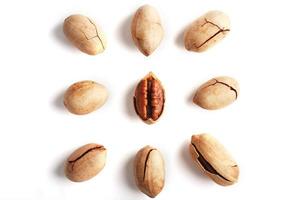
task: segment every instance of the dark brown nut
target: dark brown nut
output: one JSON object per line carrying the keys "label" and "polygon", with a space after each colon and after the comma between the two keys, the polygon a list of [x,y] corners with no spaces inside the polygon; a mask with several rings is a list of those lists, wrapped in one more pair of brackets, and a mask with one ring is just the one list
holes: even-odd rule
{"label": "dark brown nut", "polygon": [[165,171],[164,162],[163,158],[161,154],[157,149],[150,146],[145,146],[145,147],[139,150],[135,158],[134,169],[135,180],[137,185],[141,191],[150,197],[153,198],[159,194],[162,190],[164,186],[165,176]]}
{"label": "dark brown nut", "polygon": [[218,184],[225,186],[231,185],[237,182],[239,174],[239,168],[237,164],[222,144],[212,136],[208,134],[201,134],[199,135],[193,135],[191,139],[191,143],[189,147],[191,156],[194,161],[199,169],[205,174]]}
{"label": "dark brown nut", "polygon": [[163,87],[160,82],[151,71],[150,73],[143,78],[139,83],[136,88],[134,98],[134,104],[135,110],[138,116],[145,122],[149,124],[151,124],[158,120],[162,113],[164,108],[165,96]]}
{"label": "dark brown nut", "polygon": [[75,150],[71,155],[70,155],[65,164],[65,173],[66,177],[72,181],[77,182],[81,182],[90,179],[98,174],[104,167],[105,166],[107,150],[102,145],[94,144],[87,144]]}
{"label": "dark brown nut", "polygon": [[239,86],[238,82],[234,79],[230,77],[226,76],[221,76],[223,77],[217,77],[210,80],[205,83],[198,88],[195,95],[193,99],[193,102],[204,109],[213,110],[222,108],[234,102],[237,98],[239,94]]}

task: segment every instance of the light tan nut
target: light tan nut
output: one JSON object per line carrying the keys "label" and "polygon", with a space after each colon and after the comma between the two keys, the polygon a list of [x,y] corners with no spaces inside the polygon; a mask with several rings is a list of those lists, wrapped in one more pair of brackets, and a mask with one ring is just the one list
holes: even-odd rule
{"label": "light tan nut", "polygon": [[65,173],[66,177],[72,181],[77,182],[81,182],[90,179],[98,174],[104,167],[105,166],[107,150],[102,145],[94,144],[90,143],[92,144],[87,144],[79,148],[72,153],[67,160],[65,164]]}
{"label": "light tan nut", "polygon": [[185,48],[190,51],[198,52],[202,52],[213,46],[222,39],[229,33],[230,29],[230,21],[227,15],[220,11],[210,11],[204,15],[199,18],[190,25],[185,32],[184,37]]}
{"label": "light tan nut", "polygon": [[137,10],[133,18],[131,25],[131,32],[133,40],[135,44],[142,53],[146,56],[148,56],[158,47],[161,42],[164,35],[164,31],[162,27],[160,18],[158,13],[156,9],[153,7],[149,5],[144,5]]}
{"label": "light tan nut", "polygon": [[193,99],[193,102],[204,109],[213,110],[222,108],[234,102],[237,98],[239,94],[239,86],[238,82],[234,79],[230,77],[224,76],[220,77],[217,77],[210,80],[205,83],[198,88],[195,95]]}
{"label": "light tan nut", "polygon": [[225,186],[231,185],[235,183],[238,179],[239,173],[239,167],[224,147],[212,136],[208,134],[201,134],[199,135],[193,135],[191,139],[191,143],[189,147],[191,156],[200,170],[218,184]]}
{"label": "light tan nut", "polygon": [[135,94],[133,99],[135,110],[138,116],[145,122],[149,124],[151,124],[157,121],[162,114],[164,109],[165,98],[165,94],[164,89],[159,80],[159,79],[151,72],[145,76],[138,84],[135,90]]}
{"label": "light tan nut", "polygon": [[99,27],[89,18],[85,16],[81,15],[72,15],[67,18],[66,18],[64,22],[63,29],[65,36],[79,49],[83,52],[88,54],[91,55],[95,55],[100,53],[104,51],[106,47],[106,39],[103,33]]}
{"label": "light tan nut", "polygon": [[105,87],[102,85],[93,81],[82,81],[75,83],[70,86],[65,93],[64,98],[64,104],[65,106],[71,113],[79,115],[87,114],[96,110],[102,106],[106,101],[108,97],[108,93]]}
{"label": "light tan nut", "polygon": [[157,149],[150,146],[145,146],[145,147],[139,150],[135,158],[134,166],[134,170],[135,180],[138,187],[141,191],[150,197],[153,198],[159,194],[162,190],[164,186],[165,178],[165,171],[164,162],[163,158],[161,154]]}

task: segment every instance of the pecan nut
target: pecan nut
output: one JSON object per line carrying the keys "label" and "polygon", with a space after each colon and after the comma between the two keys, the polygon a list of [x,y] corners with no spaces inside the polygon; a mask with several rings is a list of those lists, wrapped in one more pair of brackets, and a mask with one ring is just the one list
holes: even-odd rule
{"label": "pecan nut", "polygon": [[135,91],[134,99],[134,104],[135,110],[138,116],[145,122],[149,124],[151,124],[158,120],[162,113],[164,108],[165,96],[164,90],[159,80],[155,76],[151,71],[150,73],[145,76],[138,84]]}
{"label": "pecan nut", "polygon": [[102,145],[91,143],[83,146],[74,151],[68,158],[65,164],[65,174],[67,178],[74,182],[80,182],[88,180],[92,178],[98,174],[104,167],[106,162],[106,156],[107,152],[106,148]]}
{"label": "pecan nut", "polygon": [[197,135],[192,135],[191,142],[189,147],[191,156],[194,161],[199,169],[201,171],[215,182],[220,185],[225,186],[231,185],[237,182],[239,175],[239,168],[237,164],[229,153],[221,143],[215,138],[209,134],[201,134]]}
{"label": "pecan nut", "polygon": [[158,11],[153,7],[149,5],[144,5],[137,10],[132,20],[131,26],[131,30],[132,38],[135,44],[142,53],[146,56],[148,56],[154,52],[155,50],[160,44],[162,40],[164,35],[164,31],[162,26],[160,17]]}
{"label": "pecan nut", "polygon": [[222,77],[217,77],[210,80],[206,82],[198,88],[196,93],[193,99],[193,102],[199,106],[205,109],[212,110],[223,108],[229,105],[234,102],[237,98],[239,94],[240,90],[239,89],[239,83],[234,79],[230,77],[226,76],[220,76]]}
{"label": "pecan nut", "polygon": [[63,26],[63,30],[65,35],[70,42],[74,44],[77,48],[81,50],[81,51],[90,55],[95,55],[101,53],[105,50],[107,45],[106,38],[103,32],[95,22],[89,18],[85,16],[76,14],[78,15],[72,15],[65,19]]}
{"label": "pecan nut", "polygon": [[152,198],[156,197],[162,190],[164,186],[165,180],[165,169],[164,160],[162,154],[155,148],[148,145],[140,149],[136,155],[134,163],[134,170],[135,180],[138,187],[142,192]]}
{"label": "pecan nut", "polygon": [[184,40],[185,48],[190,51],[198,52],[202,52],[212,47],[224,38],[230,31],[230,20],[228,16],[224,13],[220,11],[210,11],[205,14],[199,18],[190,25],[185,32],[184,36]]}

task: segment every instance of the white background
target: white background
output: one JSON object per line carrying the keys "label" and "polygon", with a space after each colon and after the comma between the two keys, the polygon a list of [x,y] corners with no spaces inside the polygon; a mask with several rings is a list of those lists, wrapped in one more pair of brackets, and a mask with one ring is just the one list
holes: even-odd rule
{"label": "white background", "polygon": [[[299,199],[300,160],[299,127],[300,98],[299,93],[299,60],[300,32],[299,23],[300,15],[298,1],[265,1],[255,0],[245,1],[223,0],[146,1],[140,0],[58,0],[40,1],[36,0],[16,1],[0,1],[0,89],[1,93],[0,104],[0,199],[34,199],[38,200],[51,199],[101,199],[124,200],[147,199],[149,198],[137,190],[132,175],[132,161],[136,151],[148,144],[158,147],[164,156],[166,165],[166,178],[165,187],[156,199],[251,199],[256,198]],[[191,135],[204,132],[212,134],[226,146],[240,166],[240,178],[238,183],[229,187],[219,186],[199,173],[191,161],[188,152],[188,145]],[[206,52],[199,54],[186,51],[182,43],[182,34],[185,27],[195,19],[213,8],[221,10],[231,16],[232,30],[224,40]],[[104,31],[108,39],[108,46],[104,53],[96,56],[89,56],[79,51],[66,40],[62,31],[63,18],[76,13],[84,14],[95,20]],[[134,47],[130,34],[130,20],[136,9],[146,3],[155,6],[160,13],[165,31],[165,36],[159,48],[149,57],[144,56]],[[159,122],[150,126],[142,122],[133,111],[132,97],[135,84],[150,71],[152,71],[161,79],[166,91],[166,104],[165,111]],[[88,181],[81,183],[74,183],[65,178],[63,172],[63,162],[73,150],[89,142],[102,143],[108,150],[107,165],[99,175]],[[78,116],[68,113],[62,103],[62,96],[67,87],[74,82],[88,79],[104,84],[108,88],[110,96],[107,102],[102,108],[91,114],[83,116]],[[218,75],[227,75],[235,78],[240,82],[241,92],[238,100],[226,108],[215,111],[207,111],[193,104],[191,100],[196,88],[205,81]]]}

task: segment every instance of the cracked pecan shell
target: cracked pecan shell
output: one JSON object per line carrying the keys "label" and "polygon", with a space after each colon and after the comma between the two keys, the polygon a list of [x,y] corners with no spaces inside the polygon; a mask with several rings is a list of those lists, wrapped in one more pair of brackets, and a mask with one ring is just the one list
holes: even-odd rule
{"label": "cracked pecan shell", "polygon": [[106,160],[106,156],[107,150],[103,147],[105,146],[101,145],[90,143],[92,144],[87,144],[79,148],[72,153],[68,158],[65,164],[65,173],[66,177],[72,181],[77,182],[81,182],[90,179],[95,176],[104,168]]}
{"label": "cracked pecan shell", "polygon": [[149,124],[151,124],[158,120],[162,113],[163,113],[165,100],[165,95],[163,87],[160,82],[151,71],[150,73],[143,78],[138,84],[135,90],[135,94],[133,99],[135,110],[138,116],[145,122]]}
{"label": "cracked pecan shell", "polygon": [[66,18],[64,22],[63,29],[65,36],[79,49],[83,52],[88,54],[91,55],[95,55],[104,51],[106,47],[106,39],[103,33],[97,25],[89,18],[85,16],[81,15],[72,15],[67,18]]}
{"label": "cracked pecan shell", "polygon": [[209,134],[202,134],[198,135],[192,135],[191,142],[189,148],[191,156],[194,161],[199,169],[214,181],[218,184],[225,186],[231,185],[237,182],[239,174],[239,168],[235,161],[224,147],[219,141]]}
{"label": "cracked pecan shell", "polygon": [[190,25],[185,32],[184,37],[185,48],[190,51],[202,52],[213,46],[222,39],[229,33],[230,29],[230,21],[227,15],[220,11],[210,11],[204,15],[199,18]]}
{"label": "cracked pecan shell", "polygon": [[212,110],[219,109],[229,105],[234,102],[237,98],[239,94],[239,86],[238,82],[234,79],[230,77],[224,76],[220,77],[217,77],[210,80],[205,83],[198,88],[195,95],[193,99],[193,102],[199,106],[205,109]]}
{"label": "cracked pecan shell", "polygon": [[140,149],[136,155],[134,163],[134,170],[135,180],[138,187],[142,192],[152,198],[153,198],[159,194],[162,190],[164,186],[165,176],[164,160],[161,154],[157,149],[150,146],[145,146],[144,148]]}

